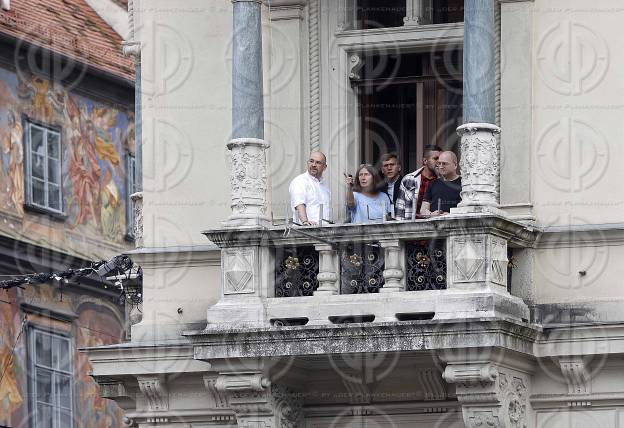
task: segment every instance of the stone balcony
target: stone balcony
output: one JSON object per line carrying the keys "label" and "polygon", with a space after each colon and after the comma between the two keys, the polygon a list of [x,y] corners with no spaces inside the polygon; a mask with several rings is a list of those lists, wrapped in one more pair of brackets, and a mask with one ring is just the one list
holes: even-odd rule
{"label": "stone balcony", "polygon": [[222,297],[219,303],[209,309],[207,329],[231,326],[262,327],[292,325],[323,325],[351,323],[486,318],[529,320],[528,308],[519,297],[511,295],[508,290],[508,249],[531,247],[538,235],[535,229],[497,215],[485,214],[461,214],[423,220],[389,222],[363,225],[349,224],[301,228],[283,226],[228,228],[203,232],[207,237],[222,249]]}

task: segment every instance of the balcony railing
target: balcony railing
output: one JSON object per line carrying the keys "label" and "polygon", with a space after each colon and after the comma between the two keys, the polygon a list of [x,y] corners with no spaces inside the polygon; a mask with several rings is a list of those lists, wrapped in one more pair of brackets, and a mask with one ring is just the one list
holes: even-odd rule
{"label": "balcony railing", "polygon": [[[469,304],[471,310],[487,314],[489,305],[495,308],[499,299],[509,295],[513,303],[501,303],[501,307],[510,308],[523,306],[521,300],[512,298],[508,291],[508,247],[530,247],[538,233],[527,226],[496,215],[463,214],[424,220],[391,222],[362,225],[350,224],[300,228],[282,226],[234,228],[215,230],[205,232],[209,239],[222,248],[223,272],[223,298],[227,305],[217,306],[213,313],[229,305],[237,307],[255,301],[249,296],[256,296],[264,303],[260,312],[274,323],[285,324],[330,323],[358,320],[379,321],[420,319],[424,316],[442,318],[460,313],[456,301]],[[232,278],[253,278],[248,281],[233,281]],[[518,309],[519,317],[524,318],[524,309]],[[490,293],[490,297],[477,297],[485,293]],[[466,297],[468,291],[473,293],[471,298]]]}

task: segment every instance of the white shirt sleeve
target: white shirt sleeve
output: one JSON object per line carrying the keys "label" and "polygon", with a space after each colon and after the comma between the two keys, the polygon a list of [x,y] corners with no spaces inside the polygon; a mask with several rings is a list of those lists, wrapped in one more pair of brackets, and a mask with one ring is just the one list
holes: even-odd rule
{"label": "white shirt sleeve", "polygon": [[299,205],[306,204],[307,200],[306,193],[306,185],[305,181],[298,176],[290,183],[289,190],[291,202],[291,208],[295,209]]}

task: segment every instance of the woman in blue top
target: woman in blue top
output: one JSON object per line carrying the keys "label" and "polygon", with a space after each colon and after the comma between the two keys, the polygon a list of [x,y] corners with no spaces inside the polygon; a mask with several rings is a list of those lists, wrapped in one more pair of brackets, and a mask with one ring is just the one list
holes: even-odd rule
{"label": "woman in blue top", "polygon": [[353,177],[345,175],[347,186],[347,205],[351,214],[351,219],[352,223],[366,223],[383,221],[385,216],[390,213],[391,207],[391,203],[388,194],[378,191],[378,179],[379,175],[374,167],[370,165],[361,165],[358,169],[356,174],[355,183]]}

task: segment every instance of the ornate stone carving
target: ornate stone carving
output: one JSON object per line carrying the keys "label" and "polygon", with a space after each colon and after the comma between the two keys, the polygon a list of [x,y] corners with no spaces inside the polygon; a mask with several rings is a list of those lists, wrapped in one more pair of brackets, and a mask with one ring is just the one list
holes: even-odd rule
{"label": "ornate stone carving", "polygon": [[349,79],[352,81],[357,81],[362,79],[360,72],[364,66],[364,62],[360,55],[356,53],[350,55],[349,60],[350,63],[349,68]]}
{"label": "ornate stone carving", "polygon": [[320,149],[320,53],[319,30],[320,26],[319,13],[320,6],[319,5],[320,0],[310,0],[308,7],[309,52],[310,94],[310,114],[309,124],[310,128],[310,151],[316,151]]}
{"label": "ornate stone carving", "polygon": [[431,0],[407,0],[406,5],[406,15],[404,18],[404,25],[408,26],[417,25],[422,25],[430,23],[430,16],[432,8],[431,5]]}
{"label": "ornate stone carving", "polygon": [[380,293],[404,291],[404,287],[402,280],[404,276],[403,265],[401,259],[401,244],[399,240],[390,240],[388,241],[380,241],[380,245],[384,250],[385,268],[383,272],[384,280],[385,281],[384,286],[380,289]]}
{"label": "ornate stone carving", "polygon": [[250,249],[230,249],[223,251],[222,260],[223,258],[223,283],[224,287],[223,292],[225,295],[236,294],[246,294],[255,292],[254,277],[254,250]]}
{"label": "ornate stone carving", "polygon": [[135,242],[135,246],[138,248],[143,248],[143,192],[136,192],[129,196],[133,202],[134,212],[134,230],[133,230]]}
{"label": "ornate stone carving", "polygon": [[528,377],[522,373],[498,367],[490,363],[477,363],[475,364],[454,364],[446,367],[443,377],[448,382],[457,384],[456,392],[458,400],[461,404],[464,422],[467,427],[472,428],[497,427],[514,428],[526,428],[527,392]]}
{"label": "ornate stone carving", "polygon": [[230,151],[230,161],[231,173],[230,177],[231,193],[231,207],[232,213],[227,223],[234,226],[247,225],[257,225],[267,223],[267,205],[266,194],[268,182],[266,166],[266,154],[269,144],[263,140],[252,138],[239,138],[231,141],[227,146]]}
{"label": "ornate stone carving", "polygon": [[239,427],[297,428],[301,423],[302,409],[300,397],[282,385],[273,384],[259,373],[249,374],[230,374],[220,375],[216,381],[215,386],[217,390],[227,395],[230,406],[235,413]]}
{"label": "ornate stone carving", "polygon": [[156,376],[141,376],[137,377],[139,388],[141,392],[145,397],[147,401],[149,411],[168,411],[169,407],[169,399],[166,381],[164,375],[158,375]]}
{"label": "ornate stone carving", "polygon": [[339,293],[338,286],[338,281],[339,277],[338,272],[338,253],[332,246],[325,244],[319,244],[314,247],[319,253],[319,272],[317,278],[319,282],[319,287],[314,293],[314,295],[333,295]]}
{"label": "ornate stone carving", "polygon": [[458,127],[457,132],[461,138],[461,153],[460,168],[462,175],[462,184],[461,201],[457,208],[452,209],[452,213],[473,212],[498,212],[498,182],[500,174],[499,169],[499,146],[497,136],[501,129],[494,125],[485,123],[469,123]]}
{"label": "ornate stone carving", "polygon": [[484,267],[486,254],[485,249],[486,240],[485,237],[459,237],[453,240],[453,251],[452,258],[454,266],[454,273],[453,282],[462,282],[481,281],[485,280],[485,271]]}
{"label": "ornate stone carving", "polygon": [[491,256],[490,263],[490,271],[489,273],[490,281],[505,287],[507,286],[507,268],[508,264],[507,249],[507,242],[502,239],[491,237],[490,252]]}
{"label": "ornate stone carving", "polygon": [[494,287],[498,289],[507,286],[507,269],[508,261],[506,240],[493,235],[486,234],[450,236],[449,273],[450,287],[469,289]]}
{"label": "ornate stone carving", "polygon": [[223,409],[228,408],[227,398],[225,394],[221,391],[217,389],[216,384],[218,376],[213,375],[204,375],[204,384],[209,394],[211,401],[212,408],[217,409]]}
{"label": "ornate stone carving", "polygon": [[140,55],[141,46],[139,41],[135,40],[135,13],[134,0],[129,0],[128,5],[128,27],[129,29],[128,40],[122,43],[122,51],[124,56],[129,56],[131,55],[138,59]]}
{"label": "ornate stone carving", "polygon": [[592,391],[591,384],[591,377],[587,367],[585,359],[581,356],[570,356],[566,357],[559,357],[558,362],[564,378],[568,387],[568,394],[573,398],[567,403],[571,406],[578,407],[590,406],[591,402],[586,400],[574,399],[574,395],[590,395]]}

